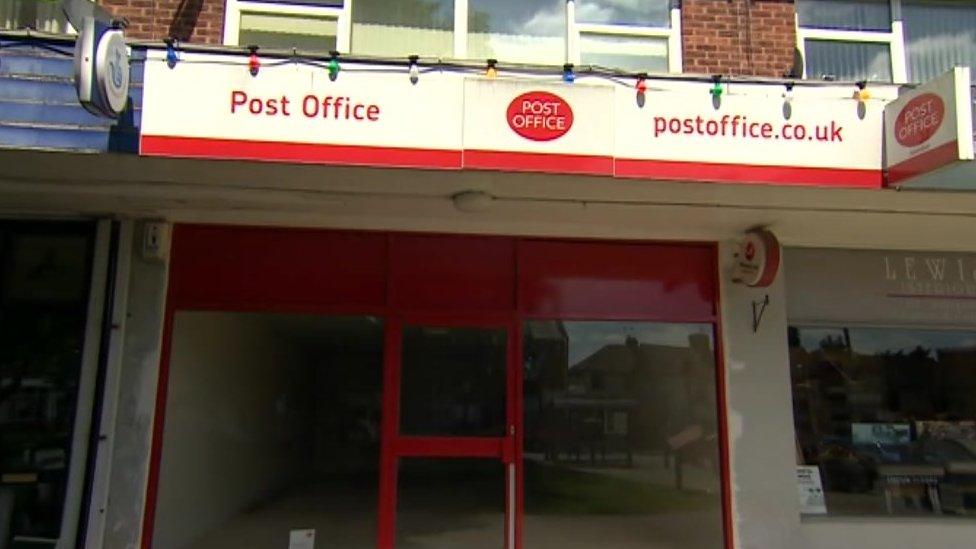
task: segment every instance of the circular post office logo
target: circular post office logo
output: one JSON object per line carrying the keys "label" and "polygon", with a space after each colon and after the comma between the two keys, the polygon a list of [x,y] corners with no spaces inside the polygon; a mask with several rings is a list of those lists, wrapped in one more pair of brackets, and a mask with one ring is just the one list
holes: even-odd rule
{"label": "circular post office logo", "polygon": [[129,53],[125,41],[123,32],[119,30],[109,30],[104,33],[98,43],[95,61],[97,86],[105,100],[106,105],[116,114],[122,112],[125,108],[128,96],[129,80]]}
{"label": "circular post office logo", "polygon": [[517,96],[510,104],[506,113],[507,121],[511,129],[524,138],[535,141],[550,141],[561,137],[567,133],[572,126],[574,118],[573,112],[570,106],[564,99],[550,92],[534,91]]}

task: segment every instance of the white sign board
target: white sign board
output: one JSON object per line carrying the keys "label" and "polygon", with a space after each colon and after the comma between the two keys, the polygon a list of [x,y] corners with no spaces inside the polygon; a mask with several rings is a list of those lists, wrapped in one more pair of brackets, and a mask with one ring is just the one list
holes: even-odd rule
{"label": "white sign board", "polygon": [[885,107],[885,148],[889,185],[901,185],[914,178],[958,162],[973,160],[972,98],[970,84],[970,68],[958,67],[929,82],[903,94]]}
{"label": "white sign board", "polygon": [[679,179],[723,179],[731,174],[761,182],[829,185],[837,181],[863,186],[877,186],[880,182],[882,105],[867,101],[861,111],[846,89],[833,90],[833,97],[819,90],[794,90],[795,97],[787,102],[781,94],[783,87],[734,85],[716,101],[700,86],[670,84],[671,89],[647,92],[642,107],[631,89],[617,92],[615,153],[618,159],[617,176],[642,177],[664,171]]}
{"label": "white sign board", "polygon": [[179,62],[167,65],[164,51],[150,50],[146,61],[141,146],[144,155],[446,169],[483,169],[587,174],[627,178],[880,188],[881,184],[881,100],[858,104],[845,86],[805,88],[785,103],[780,85],[733,84],[718,102],[709,93],[710,83],[657,80],[641,95],[625,81],[581,75],[570,85],[556,75],[488,78],[475,72],[425,67],[414,81],[404,67],[347,62],[333,82],[325,68],[300,59],[262,59],[256,74],[250,73],[246,56],[181,52]]}
{"label": "white sign board", "polygon": [[889,325],[970,327],[976,325],[976,255],[935,251],[859,250],[796,248],[785,250],[787,298],[787,314],[794,324],[860,324],[880,326]]}
{"label": "white sign board", "polygon": [[796,471],[799,496],[800,508],[802,514],[826,514],[827,511],[824,492],[819,470],[818,466],[797,466]]}
{"label": "white sign board", "polygon": [[462,77],[448,73],[427,73],[417,85],[411,83],[405,71],[394,71],[384,66],[360,72],[341,72],[334,82],[324,68],[296,62],[266,59],[255,75],[249,73],[246,57],[186,53],[171,69],[158,51],[151,51],[145,67],[142,154],[265,160],[310,163],[332,163],[410,167],[460,168],[460,123],[462,112]]}

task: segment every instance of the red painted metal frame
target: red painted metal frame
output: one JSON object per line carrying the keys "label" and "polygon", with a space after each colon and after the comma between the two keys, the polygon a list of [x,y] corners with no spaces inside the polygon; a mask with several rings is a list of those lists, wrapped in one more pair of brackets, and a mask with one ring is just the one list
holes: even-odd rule
{"label": "red painted metal frame", "polygon": [[[239,300],[187,298],[178,294],[171,275],[167,292],[150,458],[141,541],[141,549],[151,549],[161,461],[174,317],[178,310],[216,310],[238,312],[266,312],[379,316],[385,319],[379,496],[378,512],[380,517],[378,544],[379,549],[392,549],[395,539],[397,465],[400,457],[499,457],[504,462],[514,462],[516,470],[516,510],[514,518],[506,515],[506,530],[511,519],[516,521],[515,549],[522,549],[524,504],[523,461],[524,439],[522,429],[524,413],[522,398],[524,383],[521,365],[524,321],[532,319],[553,319],[551,315],[542,315],[523,310],[519,283],[514,288],[515,310],[507,312],[443,313],[436,311],[405,313],[387,305],[304,304],[289,300],[280,303],[263,301],[256,303]],[[508,445],[500,439],[467,438],[445,439],[438,437],[400,437],[398,432],[400,376],[399,369],[403,320],[431,325],[484,326],[505,326],[509,335],[509,361],[507,413],[508,424],[516,427],[514,440]],[[686,314],[680,311],[657,312],[626,318],[610,313],[559,315],[558,320],[630,320],[668,322],[698,322],[712,324],[715,338],[717,409],[719,424],[719,445],[722,479],[723,518],[726,549],[734,548],[734,531],[727,407],[727,385],[721,321],[718,247],[715,243],[679,242],[615,241],[592,239],[524,239],[508,237],[515,241],[515,261],[521,243],[527,240],[608,244],[659,244],[665,246],[707,247],[710,251],[714,304],[712,314]],[[325,233],[356,233],[360,231],[321,231]],[[174,261],[179,259],[179,248],[174,246]],[[384,517],[390,519],[384,529]],[[240,228],[224,228],[231,232]]]}
{"label": "red painted metal frame", "polygon": [[715,293],[716,319],[712,322],[715,342],[716,386],[717,399],[716,403],[719,423],[719,446],[722,482],[722,508],[724,527],[724,549],[734,549],[735,545],[734,537],[733,500],[731,474],[731,462],[728,414],[727,381],[727,373],[724,355],[724,338],[721,315],[719,308],[721,303],[720,264],[717,244],[712,244],[714,252],[712,256],[713,268],[715,275]]}
{"label": "red painted metal frame", "polygon": [[[521,399],[516,391],[515,375],[518,370],[516,334],[517,321],[514,315],[488,314],[419,314],[391,316],[386,325],[384,357],[383,414],[381,418],[381,444],[379,502],[377,541],[377,549],[393,549],[395,544],[398,495],[397,478],[400,457],[449,458],[497,458],[504,464],[520,462],[521,458],[516,441],[520,432],[520,417],[516,415],[515,401]],[[400,435],[399,430],[403,327],[414,326],[458,327],[492,327],[505,329],[507,334],[506,373],[506,425],[516,430],[514,434],[501,437],[415,436]],[[505,509],[505,529],[516,518]],[[505,502],[509,501],[508,482],[505,482]]]}

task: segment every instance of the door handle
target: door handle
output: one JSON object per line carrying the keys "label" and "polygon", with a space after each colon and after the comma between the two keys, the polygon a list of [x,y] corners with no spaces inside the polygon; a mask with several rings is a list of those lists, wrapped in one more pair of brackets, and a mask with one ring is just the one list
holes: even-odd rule
{"label": "door handle", "polygon": [[515,425],[509,425],[507,429],[507,435],[501,438],[502,461],[506,464],[514,463],[515,459],[516,439],[516,430]]}

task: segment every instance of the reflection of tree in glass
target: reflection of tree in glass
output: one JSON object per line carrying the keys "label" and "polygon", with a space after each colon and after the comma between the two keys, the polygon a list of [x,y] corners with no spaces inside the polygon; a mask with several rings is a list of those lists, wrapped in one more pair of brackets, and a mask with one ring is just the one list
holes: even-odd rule
{"label": "reflection of tree in glass", "polygon": [[819,348],[826,351],[829,350],[833,350],[837,351],[846,350],[850,347],[850,339],[846,329],[844,329],[844,335],[835,337],[828,333],[819,343]]}

